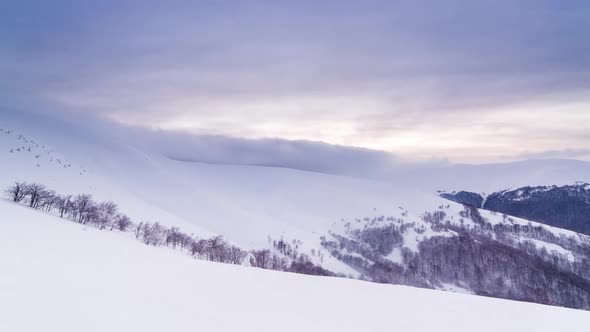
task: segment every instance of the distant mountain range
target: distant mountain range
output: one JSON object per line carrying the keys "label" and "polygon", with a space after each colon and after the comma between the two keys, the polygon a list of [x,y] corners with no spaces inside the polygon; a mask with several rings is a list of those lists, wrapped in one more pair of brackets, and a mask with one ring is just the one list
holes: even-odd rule
{"label": "distant mountain range", "polygon": [[581,182],[572,185],[556,186],[538,186],[534,187],[528,186],[515,189],[499,191],[486,196],[473,192],[463,191],[448,193],[441,193],[441,197],[463,204],[522,218],[590,235],[590,184]]}

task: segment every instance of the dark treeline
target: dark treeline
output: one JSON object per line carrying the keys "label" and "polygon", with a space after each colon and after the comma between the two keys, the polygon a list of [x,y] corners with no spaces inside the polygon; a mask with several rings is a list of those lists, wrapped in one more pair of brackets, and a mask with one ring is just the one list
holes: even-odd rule
{"label": "dark treeline", "polygon": [[[273,250],[268,249],[247,251],[229,243],[221,236],[216,236],[209,238],[199,238],[193,234],[184,233],[177,227],[167,227],[157,222],[134,222],[126,215],[120,211],[118,205],[113,201],[96,202],[90,194],[65,195],[59,194],[43,185],[36,183],[16,182],[4,190],[5,197],[13,202],[25,204],[34,209],[55,213],[61,218],[82,224],[95,227],[100,230],[118,231],[132,233],[135,238],[147,245],[156,246],[164,246],[185,252],[195,258],[217,262],[250,266],[283,271],[307,274],[329,276],[335,276],[335,274],[313,264],[307,255],[299,253],[283,240],[273,242]],[[299,243],[295,239],[293,243]]]}
{"label": "dark treeline", "polygon": [[479,208],[483,208],[484,199],[481,195],[476,193],[464,191],[460,191],[455,193],[441,193],[440,196],[444,198],[461,204],[473,206]]}
{"label": "dark treeline", "polygon": [[528,186],[508,191],[502,191],[493,193],[484,200],[480,194],[464,191],[449,193],[440,193],[441,197],[460,203],[514,216],[590,235],[590,184],[584,183],[578,183],[573,185],[547,187],[543,186],[533,187]]}
{"label": "dark treeline", "polygon": [[[362,273],[365,279],[378,282],[409,285],[430,288],[439,288],[446,284],[456,285],[481,295],[590,310],[590,244],[575,236],[556,235],[542,226],[523,225],[504,215],[502,224],[491,224],[474,206],[465,206],[460,215],[461,219],[450,222],[442,206],[437,211],[426,213],[421,217],[436,235],[419,242],[417,250],[411,250],[403,246],[404,236],[410,230],[420,235],[425,231],[424,226],[400,219],[379,217],[368,221],[363,229],[351,229],[348,224],[345,234],[331,234],[330,238],[322,237],[322,246],[340,260]],[[543,246],[537,247],[534,240],[556,244],[571,252],[575,259],[555,251],[549,251]],[[401,261],[393,261],[387,257],[395,249],[400,251]],[[385,219],[391,222],[385,225],[374,222]]]}

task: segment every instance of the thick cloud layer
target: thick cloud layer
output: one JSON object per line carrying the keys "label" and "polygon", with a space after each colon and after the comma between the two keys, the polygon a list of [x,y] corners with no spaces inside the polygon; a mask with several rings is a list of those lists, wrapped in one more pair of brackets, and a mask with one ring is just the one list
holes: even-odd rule
{"label": "thick cloud layer", "polygon": [[26,112],[0,108],[0,127],[6,127],[16,131],[25,130],[33,135],[35,139],[53,141],[57,139],[74,140],[84,145],[117,148],[139,148],[139,151],[149,151],[158,153],[165,157],[180,161],[224,164],[278,167],[333,174],[366,177],[377,177],[397,168],[405,167],[409,164],[388,152],[327,144],[322,142],[304,141],[293,141],[277,139],[249,139],[207,135],[196,135],[179,131],[164,131],[121,125],[90,115],[83,116],[75,113],[54,111],[49,114],[42,112]]}
{"label": "thick cloud layer", "polygon": [[205,1],[110,1],[92,2],[60,0],[42,3],[25,1],[5,1],[0,6],[0,97],[4,105],[28,109],[52,106],[108,117],[122,123],[156,128],[184,130],[199,134],[255,138],[275,138],[315,140],[387,150],[412,158],[447,158],[466,161],[498,160],[504,157],[558,150],[579,150],[590,144],[588,136],[590,97],[590,4],[586,1],[555,2],[542,0],[494,1]]}
{"label": "thick cloud layer", "polygon": [[[130,127],[110,122],[94,115],[55,111],[49,112],[26,112],[0,108],[0,128],[8,128],[25,134],[36,141],[72,150],[59,150],[60,155],[81,156],[91,151],[90,157],[104,153],[110,156],[123,156],[122,161],[138,160],[139,163],[123,167],[144,167],[149,160],[159,155],[184,162],[199,162],[229,165],[244,165],[277,167],[370,179],[389,182],[396,186],[419,189],[432,193],[437,189],[454,190],[483,190],[487,192],[504,189],[506,185],[515,186],[551,184],[570,184],[576,181],[588,182],[590,163],[576,160],[529,160],[511,163],[500,163],[480,165],[454,164],[439,160],[417,163],[403,159],[388,152],[327,144],[319,142],[266,139],[257,140],[222,136],[198,135],[176,131],[162,131],[136,127]],[[588,151],[552,151],[545,155],[523,156],[536,159],[578,157]],[[116,163],[108,167],[120,167]],[[137,158],[129,158],[128,153]]]}

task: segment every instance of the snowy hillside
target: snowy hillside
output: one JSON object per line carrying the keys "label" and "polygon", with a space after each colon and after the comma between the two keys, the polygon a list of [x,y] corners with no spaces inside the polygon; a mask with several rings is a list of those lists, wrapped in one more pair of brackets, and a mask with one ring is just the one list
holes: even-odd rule
{"label": "snowy hillside", "polygon": [[407,331],[440,331],[444,326],[456,331],[509,331],[524,330],[547,331],[585,331],[590,319],[589,312],[401,286],[383,285],[339,278],[315,277],[193,260],[170,250],[146,246],[131,240],[121,233],[102,232],[0,200],[0,265],[2,269],[0,276],[0,330],[13,332],[42,330],[77,331],[153,331],[195,329],[213,331],[388,331],[393,329]]}
{"label": "snowy hillside", "polygon": [[159,221],[165,224],[178,226],[197,233],[207,232],[222,234],[244,247],[258,247],[267,243],[267,236],[278,237],[285,235],[303,240],[305,245],[317,232],[325,232],[333,222],[352,216],[361,216],[373,213],[392,215],[402,206],[417,215],[437,207],[440,203],[435,191],[439,189],[449,190],[478,188],[478,192],[486,191],[488,187],[503,188],[515,182],[559,184],[588,177],[588,163],[564,161],[542,161],[501,165],[399,168],[372,180],[280,168],[222,164],[211,164],[173,160],[130,139],[110,138],[108,132],[96,132],[65,123],[44,126],[45,119],[23,119],[4,112],[0,117],[0,155],[2,159],[0,184],[3,188],[14,181],[40,182],[62,193],[89,193],[100,199],[113,199],[134,219]]}
{"label": "snowy hillside", "polygon": [[[438,197],[436,191],[466,189],[481,192],[525,184],[559,184],[588,179],[589,163],[554,160],[478,166],[404,166],[370,176],[337,175],[286,168],[228,164],[216,164],[176,160],[129,135],[120,135],[66,122],[45,126],[46,119],[23,119],[4,112],[0,116],[0,186],[3,190],[16,181],[40,183],[60,194],[90,194],[98,202],[112,199],[135,223],[158,222],[169,227],[176,226],[194,239],[208,238],[218,234],[245,251],[266,249],[284,258],[305,256],[314,264],[339,275],[382,282],[405,284],[590,309],[589,240],[575,233],[486,212],[466,211],[463,206]],[[479,262],[474,271],[467,271],[460,279],[441,270],[441,257],[434,257],[430,247],[444,245],[454,250],[468,245],[483,252],[480,259],[501,247],[506,256],[497,257],[505,274],[486,275],[481,268],[485,268],[485,262]],[[522,264],[535,267],[517,281],[509,264]],[[561,294],[559,281],[565,277],[574,279],[565,293]],[[538,274],[544,276],[535,282],[546,288],[543,292],[528,286]],[[514,294],[510,288],[515,283],[523,288]],[[520,261],[507,263],[506,257],[519,257]],[[443,263],[443,268],[457,265],[455,261]]]}
{"label": "snowy hillside", "polygon": [[449,204],[442,199],[436,210],[426,212],[419,216],[413,215],[401,207],[396,215],[371,215],[360,218],[343,219],[333,225],[329,235],[322,237],[322,245],[332,255],[361,273],[363,278],[380,282],[411,285],[549,304],[588,309],[590,304],[590,266],[587,261],[590,254],[590,237],[571,231],[458,204]]}

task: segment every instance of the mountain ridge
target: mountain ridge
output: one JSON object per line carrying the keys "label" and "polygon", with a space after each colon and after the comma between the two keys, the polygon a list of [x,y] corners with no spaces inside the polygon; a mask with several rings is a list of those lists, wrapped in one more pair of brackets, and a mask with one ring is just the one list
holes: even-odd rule
{"label": "mountain ridge", "polygon": [[484,197],[476,193],[463,191],[450,193],[440,193],[441,197],[457,202],[474,206],[480,208],[530,220],[583,233],[589,236],[590,232],[590,184],[583,182],[578,182],[573,184],[560,186],[528,186],[498,191]]}
{"label": "mountain ridge", "polygon": [[[44,184],[62,194],[91,194],[98,200],[113,200],[136,222],[158,222],[169,228],[175,226],[187,233],[204,238],[220,235],[245,251],[267,249],[282,255],[287,248],[279,243],[297,243],[299,253],[305,253],[313,264],[337,274],[370,280],[403,283],[425,287],[481,293],[479,286],[438,277],[429,271],[426,277],[395,277],[396,271],[406,270],[412,261],[432,264],[421,260],[431,255],[426,251],[429,244],[457,246],[455,242],[443,243],[439,241],[455,241],[461,233],[483,232],[494,241],[498,227],[508,229],[516,240],[508,243],[509,250],[529,251],[527,260],[559,258],[553,266],[571,274],[583,267],[574,242],[563,248],[560,235],[563,231],[545,228],[539,231],[545,238],[526,236],[519,231],[528,221],[508,220],[484,213],[484,221],[476,222],[460,215],[466,211],[461,204],[451,204],[436,195],[435,189],[461,186],[465,184],[480,188],[492,186],[501,174],[509,174],[503,182],[509,183],[527,170],[518,162],[510,172],[511,165],[480,166],[458,167],[421,167],[414,169],[397,169],[394,177],[368,178],[319,173],[291,169],[175,161],[142,146],[123,141],[113,147],[113,137],[101,142],[100,135],[78,139],[80,128],[70,131],[64,126],[60,132],[40,127],[23,122],[0,121],[0,149],[4,155],[3,171],[0,175],[0,184],[5,188],[16,180]],[[561,162],[533,162],[540,171],[525,178],[559,183],[584,176],[578,163]],[[344,247],[346,243],[356,243],[358,260],[383,261],[388,274],[372,271],[341,257],[355,255],[333,251],[331,242]],[[568,303],[555,296],[553,286],[547,289],[552,297],[549,303],[585,308],[584,300]],[[388,234],[394,237],[400,233],[404,241],[395,243],[390,253],[382,248],[390,248]],[[354,224],[362,236],[358,238],[342,227],[348,222]],[[521,295],[495,294],[514,299],[529,300],[525,289]],[[424,218],[438,211],[446,213],[440,221]],[[381,242],[366,248],[366,241],[376,238]],[[373,218],[384,218],[385,224],[373,224]],[[468,230],[461,227],[460,219],[472,228]],[[478,243],[471,234],[467,243]],[[561,169],[569,167],[571,172],[563,173]],[[62,167],[65,159],[71,167]],[[559,174],[554,179],[547,174]],[[481,173],[490,168],[490,173]]]}

